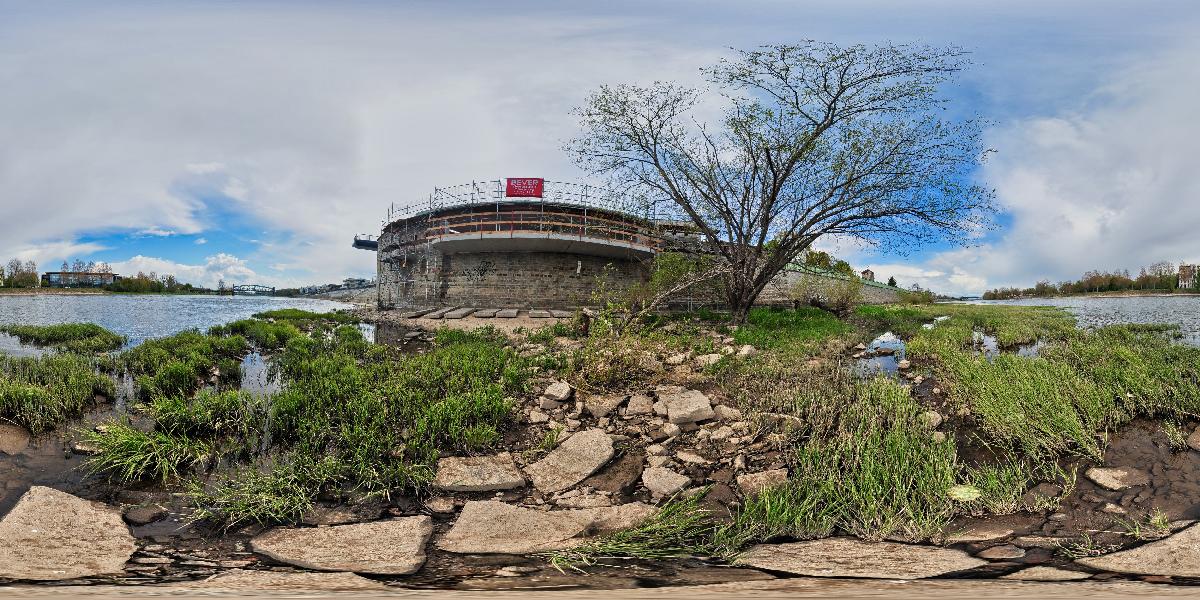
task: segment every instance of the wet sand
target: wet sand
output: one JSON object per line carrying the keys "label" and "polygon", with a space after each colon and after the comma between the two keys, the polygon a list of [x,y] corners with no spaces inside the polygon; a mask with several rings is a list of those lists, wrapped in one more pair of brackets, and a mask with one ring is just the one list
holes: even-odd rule
{"label": "wet sand", "polygon": [[1200,588],[1171,586],[1131,582],[1042,583],[971,580],[934,580],[906,581],[797,578],[767,581],[687,587],[629,589],[625,590],[491,591],[411,590],[352,591],[260,589],[217,589],[194,583],[187,586],[91,587],[0,587],[0,598],[179,598],[395,598],[463,600],[513,600],[520,598],[579,600],[620,600],[685,598],[689,600],[714,598],[1056,598],[1183,598],[1200,597]]}

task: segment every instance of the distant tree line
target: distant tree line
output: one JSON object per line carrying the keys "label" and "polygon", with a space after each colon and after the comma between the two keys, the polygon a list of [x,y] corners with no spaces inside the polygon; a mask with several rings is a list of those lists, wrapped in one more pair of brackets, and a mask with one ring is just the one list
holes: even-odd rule
{"label": "distant tree line", "polygon": [[0,279],[3,279],[4,286],[21,288],[36,287],[39,285],[38,269],[37,263],[33,261],[22,261],[16,258],[12,258],[3,269],[0,269]]}
{"label": "distant tree line", "polygon": [[188,283],[181,283],[172,273],[160,276],[156,272],[145,273],[139,271],[136,275],[123,277],[108,285],[103,288],[115,292],[138,293],[191,293],[205,290]]}
{"label": "distant tree line", "polygon": [[[990,290],[984,293],[983,299],[1009,299],[1027,297],[1046,297],[1064,295],[1127,291],[1157,291],[1174,292],[1179,289],[1179,277],[1177,267],[1170,262],[1161,261],[1141,268],[1136,278],[1127,270],[1104,271],[1094,270],[1088,271],[1078,280],[1061,282],[1056,284],[1043,280],[1028,288],[1007,287]],[[1200,290],[1200,286],[1191,288]]]}

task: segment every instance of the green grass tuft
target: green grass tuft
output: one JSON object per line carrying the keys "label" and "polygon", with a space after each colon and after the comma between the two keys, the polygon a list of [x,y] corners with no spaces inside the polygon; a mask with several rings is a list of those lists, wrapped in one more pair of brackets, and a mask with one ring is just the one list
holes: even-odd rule
{"label": "green grass tuft", "polygon": [[0,325],[0,332],[15,336],[21,343],[45,347],[51,347],[64,352],[74,352],[82,354],[95,354],[119,349],[126,343],[127,339],[98,325],[90,323],[68,323],[52,325]]}

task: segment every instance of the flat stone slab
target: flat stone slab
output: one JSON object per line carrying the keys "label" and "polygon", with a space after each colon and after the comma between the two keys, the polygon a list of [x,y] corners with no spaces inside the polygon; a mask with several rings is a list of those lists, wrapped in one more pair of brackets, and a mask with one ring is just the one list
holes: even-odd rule
{"label": "flat stone slab", "polygon": [[528,312],[528,316],[531,318],[541,319],[544,318],[551,318],[551,314],[549,311],[540,309],[533,309]]}
{"label": "flat stone slab", "polygon": [[426,315],[438,309],[434,308],[425,308],[407,312],[401,315],[402,318],[418,318]]}
{"label": "flat stone slab", "polygon": [[550,312],[551,316],[555,318],[571,318],[575,315],[573,312],[564,310],[551,309]]}
{"label": "flat stone slab", "polygon": [[454,310],[457,310],[458,307],[444,307],[425,314],[423,318],[436,319],[442,319],[444,315]]}
{"label": "flat stone slab", "polygon": [[623,395],[618,394],[616,395],[589,396],[584,403],[587,410],[590,414],[598,418],[606,417],[618,410],[627,398]]}
{"label": "flat stone slab", "polygon": [[689,477],[664,467],[651,467],[644,470],[641,477],[643,485],[656,497],[664,497],[672,495],[684,489],[691,481]]}
{"label": "flat stone slab", "polygon": [[30,433],[21,426],[5,422],[0,422],[0,453],[12,455],[20,453],[27,447],[31,437]]}
{"label": "flat stone slab", "polygon": [[763,569],[817,577],[849,577],[895,579],[921,579],[970,569],[986,565],[987,561],[972,557],[963,551],[940,547],[886,542],[869,542],[853,538],[837,537],[795,543],[757,545],[738,557],[734,563]]}
{"label": "flat stone slab", "polygon": [[460,308],[448,312],[443,315],[443,319],[456,319],[454,320],[465,318],[477,310],[476,308],[469,307],[467,308]]}
{"label": "flat stone slab", "polygon": [[118,510],[47,487],[33,485],[0,522],[0,578],[23,580],[61,580],[120,573],[136,548],[135,541]]}
{"label": "flat stone slab", "polygon": [[417,516],[368,523],[314,528],[274,528],[251,539],[252,550],[279,561],[304,568],[322,571],[343,571],[384,575],[406,575],[418,571],[426,561],[425,547],[433,531],[431,517]]}
{"label": "flat stone slab", "polygon": [[610,460],[614,454],[613,441],[603,429],[590,429],[572,435],[543,459],[525,468],[535,487],[542,492],[556,492],[568,489],[594,473]]}
{"label": "flat stone slab", "polygon": [[748,495],[757,495],[767,489],[786,483],[788,479],[788,474],[787,469],[782,468],[754,473],[750,473],[739,475],[736,479],[737,485],[743,494]]}
{"label": "flat stone slab", "polygon": [[657,508],[641,503],[633,503],[620,506],[558,511],[544,511],[520,507],[496,501],[473,501],[466,504],[452,528],[436,542],[438,548],[450,552],[465,554],[525,554],[571,548],[587,540],[585,536],[609,533],[632,527],[656,513]]}
{"label": "flat stone slab", "polygon": [[471,315],[475,318],[491,318],[495,317],[499,309],[479,309]]}
{"label": "flat stone slab", "polygon": [[492,456],[452,457],[438,459],[437,471],[434,486],[447,491],[474,492],[517,489],[524,486],[526,482],[516,465],[510,453],[505,452]]}
{"label": "flat stone slab", "polygon": [[1149,474],[1140,470],[1128,467],[1093,467],[1084,472],[1087,478],[1105,489],[1116,491],[1131,487],[1145,485],[1150,482]]}
{"label": "flat stone slab", "polygon": [[715,413],[712,407],[710,399],[704,394],[696,390],[685,389],[675,386],[664,386],[655,391],[660,400],[665,404],[669,421],[676,424],[697,422],[715,418]]}
{"label": "flat stone slab", "polygon": [[1023,581],[1073,581],[1087,579],[1091,577],[1090,573],[1078,571],[1074,571],[1048,566],[1039,566],[1030,567],[1010,574],[1002,576],[1001,579]]}
{"label": "flat stone slab", "polygon": [[231,569],[203,580],[165,586],[170,589],[241,590],[280,590],[314,592],[319,591],[383,591],[390,589],[385,584],[348,572],[284,572],[257,570]]}
{"label": "flat stone slab", "polygon": [[501,309],[495,314],[496,318],[502,318],[506,319],[511,318],[517,318],[519,314],[519,309]]}
{"label": "flat stone slab", "polygon": [[1166,538],[1131,549],[1116,552],[1098,557],[1079,559],[1076,563],[1093,568],[1108,571],[1146,575],[1156,575],[1190,577],[1200,577],[1200,526],[1193,525]]}

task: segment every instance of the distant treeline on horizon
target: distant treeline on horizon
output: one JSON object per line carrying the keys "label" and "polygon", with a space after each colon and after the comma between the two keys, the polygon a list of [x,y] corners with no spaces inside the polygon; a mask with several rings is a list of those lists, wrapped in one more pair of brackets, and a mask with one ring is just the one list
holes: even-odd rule
{"label": "distant treeline on horizon", "polygon": [[1169,262],[1163,261],[1141,268],[1137,276],[1132,276],[1129,270],[1104,271],[1094,270],[1086,272],[1081,278],[1075,281],[1066,281],[1055,284],[1043,279],[1030,288],[1001,287],[985,292],[982,298],[1000,300],[1027,297],[1046,297],[1062,295],[1131,291],[1155,291],[1159,292],[1200,291],[1200,277],[1195,278],[1191,285],[1186,287],[1180,286],[1180,273],[1176,266]]}

